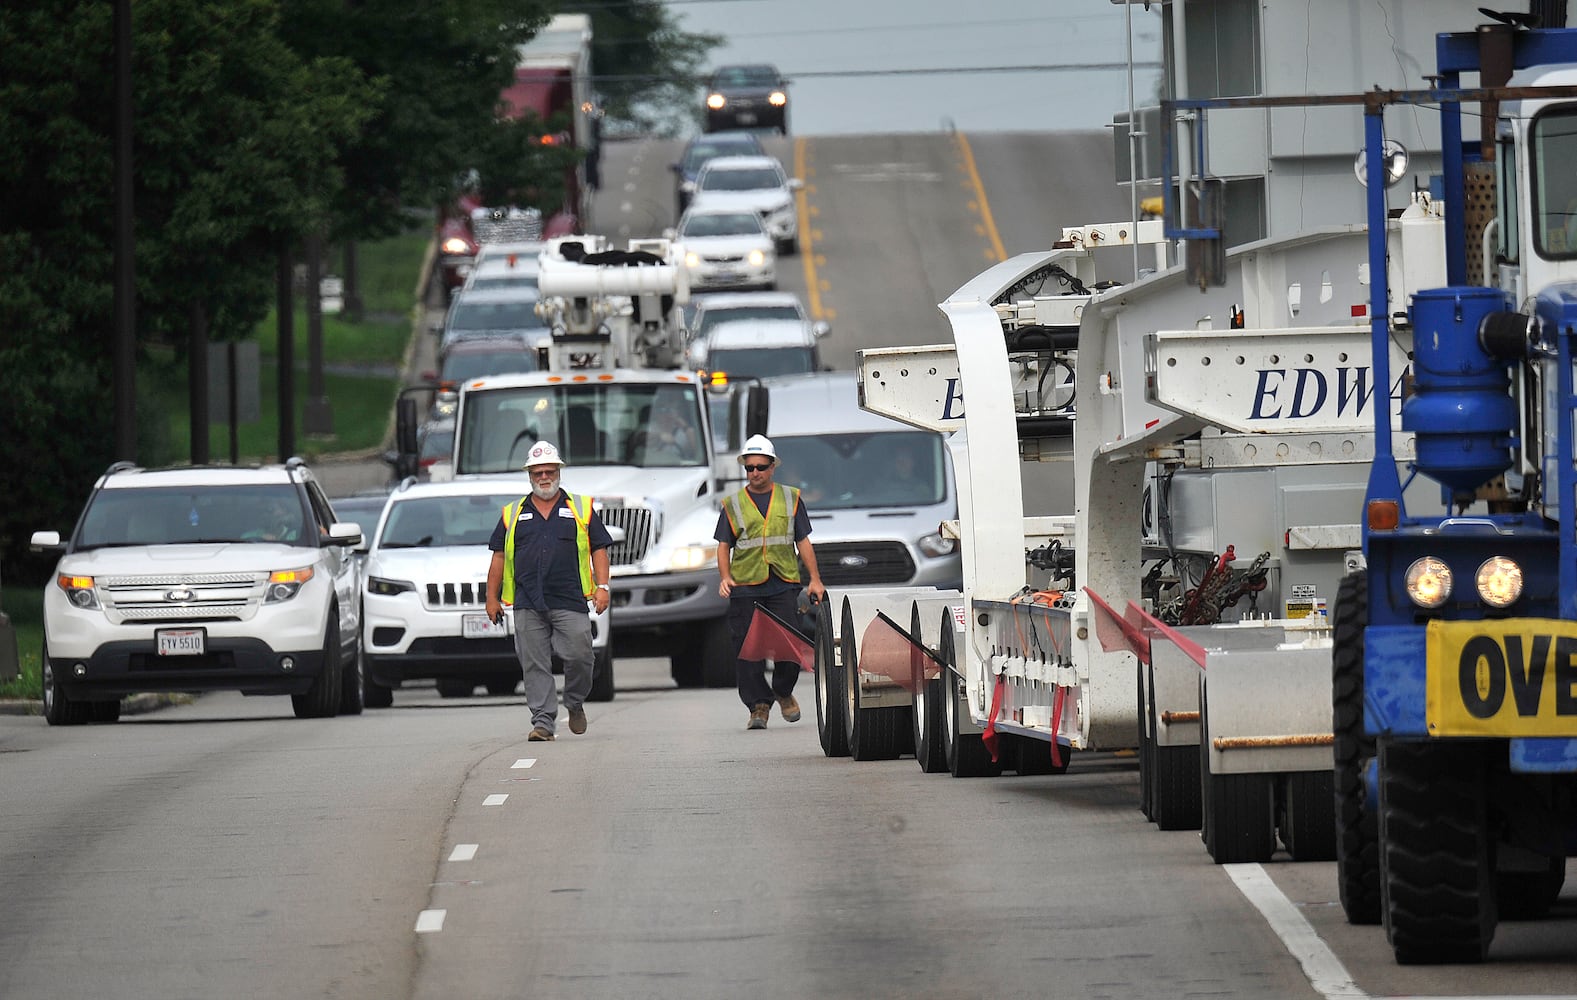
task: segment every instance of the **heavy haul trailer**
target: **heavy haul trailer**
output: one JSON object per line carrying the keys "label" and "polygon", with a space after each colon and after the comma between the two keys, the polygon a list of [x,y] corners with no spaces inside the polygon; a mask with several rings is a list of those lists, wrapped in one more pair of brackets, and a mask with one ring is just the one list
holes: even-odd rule
{"label": "heavy haul trailer", "polygon": [[[1577,202],[1577,31],[1497,28],[1438,37],[1436,87],[1427,91],[1369,95],[1365,104],[1366,154],[1372,171],[1381,161],[1386,104],[1439,105],[1445,151],[1446,271],[1444,286],[1418,291],[1410,300],[1416,350],[1400,426],[1415,437],[1406,474],[1434,484],[1447,512],[1422,513],[1401,490],[1389,421],[1376,422],[1374,465],[1365,500],[1364,568],[1343,579],[1334,614],[1333,695],[1341,900],[1350,922],[1382,922],[1399,963],[1472,962],[1486,957],[1500,916],[1524,918],[1545,914],[1559,895],[1577,838],[1577,408],[1577,242],[1571,222]],[[1382,245],[1370,246],[1377,300],[1392,286]],[[1462,141],[1463,102],[1484,122],[1483,138]],[[1463,73],[1477,74],[1485,90],[1456,90]],[[1385,208],[1370,194],[1371,225]],[[1388,332],[1376,321],[1371,341],[1381,344]]]}
{"label": "heavy haul trailer", "polygon": [[[923,743],[939,743],[953,775],[1060,772],[1072,751],[1140,748],[1142,808],[1164,828],[1203,827],[1205,844],[1217,862],[1268,859],[1280,840],[1299,859],[1333,855],[1328,604],[1361,537],[1357,520],[1373,447],[1369,410],[1395,411],[1373,377],[1362,311],[1368,302],[1364,228],[1339,227],[1286,240],[1248,245],[1225,258],[1226,286],[1200,292],[1186,267],[1094,294],[1095,242],[1072,232],[1071,247],[1006,260],[964,286],[940,306],[952,325],[955,344],[861,354],[862,406],[923,427],[948,430],[961,486],[958,534],[964,557],[963,615],[946,611],[933,649],[945,664],[915,722]],[[1393,255],[1412,278],[1438,275],[1441,220],[1424,198],[1389,227]],[[1025,518],[1019,487],[1020,461],[1062,462],[1074,482],[1075,508],[1066,516]],[[1399,365],[1408,347],[1405,327],[1389,341]],[[1042,374],[1072,370],[1072,393]]]}

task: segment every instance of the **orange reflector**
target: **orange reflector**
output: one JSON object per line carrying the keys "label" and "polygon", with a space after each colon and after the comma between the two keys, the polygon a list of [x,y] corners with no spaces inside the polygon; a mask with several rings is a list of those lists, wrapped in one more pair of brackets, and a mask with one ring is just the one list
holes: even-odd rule
{"label": "orange reflector", "polygon": [[1386,531],[1396,529],[1399,525],[1399,501],[1392,499],[1370,500],[1367,506],[1367,524],[1370,531]]}
{"label": "orange reflector", "polygon": [[93,589],[94,583],[92,576],[74,576],[62,574],[57,577],[57,584],[63,589],[69,590],[78,589]]}

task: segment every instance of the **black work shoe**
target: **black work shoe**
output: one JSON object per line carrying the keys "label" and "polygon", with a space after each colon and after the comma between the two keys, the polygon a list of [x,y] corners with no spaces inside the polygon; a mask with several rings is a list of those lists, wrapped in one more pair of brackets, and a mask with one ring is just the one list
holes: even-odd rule
{"label": "black work shoe", "polygon": [[764,730],[767,726],[770,709],[770,704],[762,703],[755,706],[752,710],[747,729],[752,730]]}
{"label": "black work shoe", "polygon": [[800,707],[796,699],[791,695],[785,695],[777,699],[783,719],[788,722],[792,723],[800,721],[802,715]]}
{"label": "black work shoe", "polygon": [[585,733],[587,726],[587,719],[583,707],[571,708],[569,714],[569,727],[571,732],[577,735]]}
{"label": "black work shoe", "polygon": [[538,742],[539,741],[554,741],[556,735],[541,727],[535,727],[531,731],[528,737],[528,741]]}

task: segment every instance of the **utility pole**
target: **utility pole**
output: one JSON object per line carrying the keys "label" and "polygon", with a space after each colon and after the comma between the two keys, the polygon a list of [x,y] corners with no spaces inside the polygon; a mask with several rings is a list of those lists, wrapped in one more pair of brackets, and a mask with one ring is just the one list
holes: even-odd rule
{"label": "utility pole", "polygon": [[114,458],[135,461],[137,448],[135,369],[136,346],[135,325],[136,316],[134,251],[135,245],[133,191],[133,110],[131,73],[132,39],[131,0],[115,0],[113,19],[115,62],[114,189],[113,374],[115,431]]}

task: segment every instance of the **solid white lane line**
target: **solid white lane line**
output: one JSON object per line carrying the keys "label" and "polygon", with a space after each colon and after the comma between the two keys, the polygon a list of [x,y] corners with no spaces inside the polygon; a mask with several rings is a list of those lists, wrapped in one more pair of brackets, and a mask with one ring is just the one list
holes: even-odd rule
{"label": "solid white lane line", "polygon": [[452,862],[469,861],[474,859],[479,848],[479,844],[457,844],[453,850],[448,860]]}
{"label": "solid white lane line", "polygon": [[1298,959],[1311,985],[1327,1000],[1369,1000],[1369,995],[1356,984],[1341,962],[1292,903],[1274,884],[1260,864],[1226,864],[1223,867],[1245,897],[1259,911],[1293,956]]}
{"label": "solid white lane line", "polygon": [[415,927],[415,933],[434,933],[442,930],[447,910],[442,909],[422,910],[418,917]]}
{"label": "solid white lane line", "polygon": [[506,802],[508,797],[508,793],[495,793],[487,796],[483,802],[483,806],[500,806]]}
{"label": "solid white lane line", "polygon": [[530,768],[536,763],[537,758],[524,758],[516,760],[512,766],[513,769]]}

